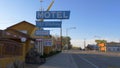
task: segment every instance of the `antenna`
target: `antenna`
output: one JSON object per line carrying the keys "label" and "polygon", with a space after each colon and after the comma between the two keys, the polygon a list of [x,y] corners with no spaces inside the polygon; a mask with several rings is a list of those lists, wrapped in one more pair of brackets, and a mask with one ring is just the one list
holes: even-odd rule
{"label": "antenna", "polygon": [[40,10],[42,11],[43,9],[43,5],[42,7],[43,0],[40,0],[41,6]]}

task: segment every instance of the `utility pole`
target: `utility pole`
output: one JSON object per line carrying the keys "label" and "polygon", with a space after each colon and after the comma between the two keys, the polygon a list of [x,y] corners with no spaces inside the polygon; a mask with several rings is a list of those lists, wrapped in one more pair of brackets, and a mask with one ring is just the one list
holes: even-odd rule
{"label": "utility pole", "polygon": [[86,39],[84,39],[84,50],[86,47]]}

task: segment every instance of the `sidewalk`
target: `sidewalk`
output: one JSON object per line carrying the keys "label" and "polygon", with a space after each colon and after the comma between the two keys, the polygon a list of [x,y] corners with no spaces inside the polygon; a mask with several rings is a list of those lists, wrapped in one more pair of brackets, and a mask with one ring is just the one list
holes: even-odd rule
{"label": "sidewalk", "polygon": [[30,66],[30,68],[77,68],[77,67],[71,55],[69,55],[71,54],[67,52],[63,52],[61,53],[49,58],[50,59],[47,59],[46,63],[37,67],[37,65]]}
{"label": "sidewalk", "polygon": [[48,60],[45,64],[38,67],[39,68],[76,68],[76,67],[71,55],[69,54],[71,53],[63,52],[55,56]]}

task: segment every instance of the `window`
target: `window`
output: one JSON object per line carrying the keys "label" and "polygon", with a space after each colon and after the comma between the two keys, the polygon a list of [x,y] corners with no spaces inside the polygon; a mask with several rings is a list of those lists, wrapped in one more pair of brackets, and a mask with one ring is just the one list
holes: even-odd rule
{"label": "window", "polygon": [[25,34],[29,33],[26,31],[28,30],[21,30],[19,31]]}

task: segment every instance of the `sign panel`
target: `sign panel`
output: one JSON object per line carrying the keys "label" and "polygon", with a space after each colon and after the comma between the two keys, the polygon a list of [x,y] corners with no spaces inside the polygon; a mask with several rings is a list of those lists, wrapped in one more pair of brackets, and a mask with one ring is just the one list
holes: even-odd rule
{"label": "sign panel", "polygon": [[56,41],[57,46],[58,45],[61,45],[61,41]]}
{"label": "sign panel", "polygon": [[70,15],[70,11],[37,11],[36,14],[36,19],[69,19]]}
{"label": "sign panel", "polygon": [[42,39],[36,39],[36,41],[42,42],[44,40]]}
{"label": "sign panel", "polygon": [[104,47],[105,45],[105,43],[99,43],[98,46],[100,47]]}
{"label": "sign panel", "polygon": [[48,30],[36,30],[35,33],[36,36],[46,36],[50,35],[50,31]]}
{"label": "sign panel", "polygon": [[50,39],[44,39],[44,46],[52,46],[52,40]]}
{"label": "sign panel", "polygon": [[46,21],[44,22],[36,21],[36,25],[37,27],[48,28],[60,28],[62,24],[62,22],[60,21]]}

